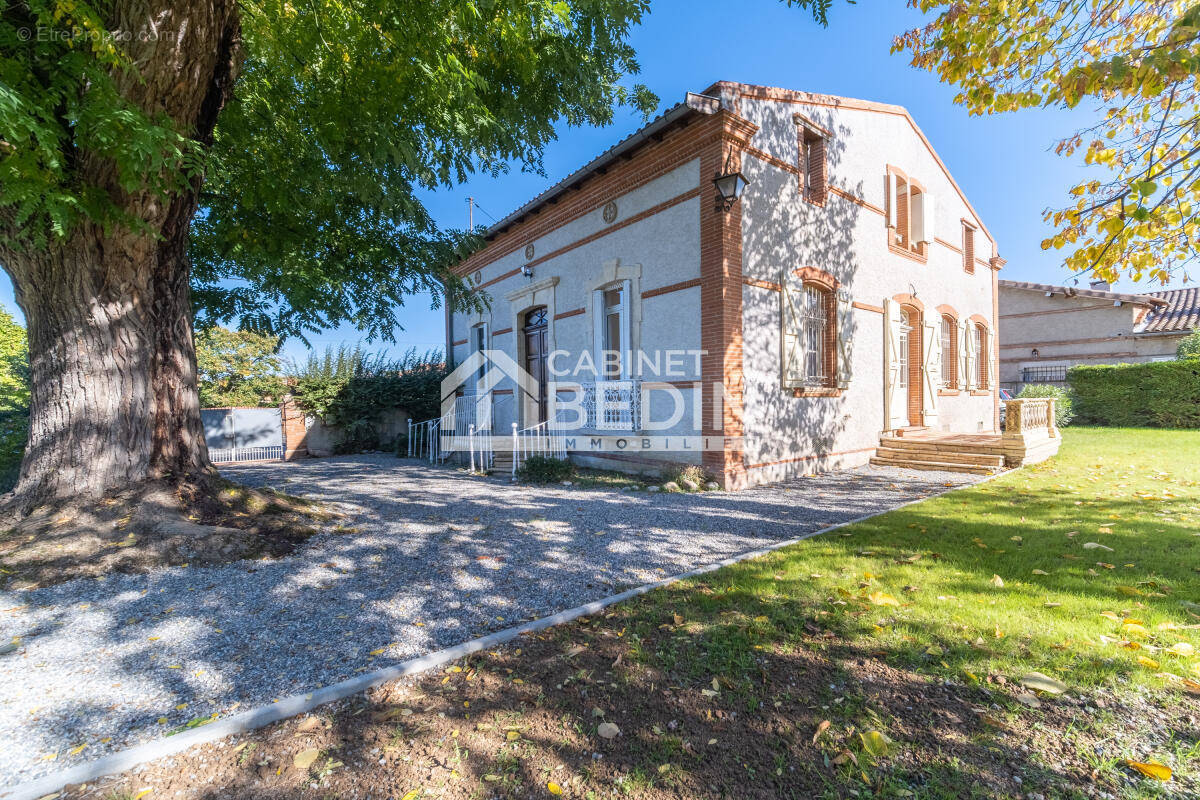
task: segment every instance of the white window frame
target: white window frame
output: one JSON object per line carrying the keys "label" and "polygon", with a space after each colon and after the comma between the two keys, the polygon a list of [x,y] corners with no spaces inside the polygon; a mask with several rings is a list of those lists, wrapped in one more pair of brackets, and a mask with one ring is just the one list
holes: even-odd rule
{"label": "white window frame", "polygon": [[[490,333],[488,322],[482,322],[472,326],[471,331],[470,347],[472,352],[482,352],[489,349]],[[482,382],[487,369],[487,363],[482,363],[472,376],[472,388],[475,393],[479,393]]]}
{"label": "white window frame", "polygon": [[[613,380],[628,380],[632,378],[631,370],[632,354],[631,301],[632,281],[626,279],[597,288],[593,294],[594,342],[593,349],[598,381]],[[618,315],[619,347],[615,348],[619,355],[619,374],[614,378],[604,373],[605,361],[604,357],[606,350],[614,349],[607,347],[608,315],[614,309]],[[613,306],[605,306],[605,293],[619,288],[621,292],[620,304]]]}

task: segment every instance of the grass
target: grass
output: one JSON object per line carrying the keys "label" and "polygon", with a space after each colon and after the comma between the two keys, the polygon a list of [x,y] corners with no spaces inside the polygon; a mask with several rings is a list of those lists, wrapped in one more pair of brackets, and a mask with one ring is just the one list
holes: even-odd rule
{"label": "grass", "polygon": [[[249,735],[258,747],[249,763],[229,748],[195,748],[157,769],[121,777],[122,790],[160,784],[189,798],[228,796],[257,800],[374,794],[455,799],[551,797],[551,780],[569,798],[856,798],[1121,800],[1200,797],[1200,661],[1183,645],[1200,646],[1200,432],[1070,428],[1057,459],[892,512],[610,608],[603,613],[521,638],[518,646],[473,654],[461,663],[354,698],[328,712],[330,724],[300,736],[302,721],[288,721]],[[306,788],[314,776],[288,769],[297,748],[324,747],[331,764],[317,791]],[[1030,694],[1018,684],[1032,670],[1067,684],[1065,694]],[[1172,779],[1162,782],[1137,772],[1128,761],[1169,765]],[[620,725],[616,738],[599,737],[601,720]],[[401,708],[410,716],[402,732],[393,721]]]}
{"label": "grass", "polygon": [[1011,473],[989,482],[895,511],[653,595],[644,601],[647,613],[688,602],[705,631],[732,630],[692,672],[734,670],[752,654],[744,646],[751,631],[776,647],[798,646],[806,619],[853,645],[884,655],[890,665],[971,681],[993,674],[1016,676],[1034,669],[1078,687],[1120,681],[1156,688],[1200,677],[1200,661],[1187,653],[1189,647],[1200,653],[1196,625],[1200,620],[1200,431],[1069,428],[1061,454],[1054,460]]}

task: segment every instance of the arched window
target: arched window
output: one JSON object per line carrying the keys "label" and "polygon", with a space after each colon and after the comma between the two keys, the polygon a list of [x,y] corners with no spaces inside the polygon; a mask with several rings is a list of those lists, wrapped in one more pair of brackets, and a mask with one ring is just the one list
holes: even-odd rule
{"label": "arched window", "polygon": [[839,318],[844,317],[844,307],[850,304],[846,297],[839,304],[837,280],[830,274],[813,267],[784,271],[781,287],[781,347],[783,388],[795,391],[795,396],[828,396],[850,380],[845,348],[839,346]]}
{"label": "arched window", "polygon": [[807,386],[829,386],[832,382],[831,357],[833,349],[831,316],[832,293],[812,283],[806,283],[804,287],[802,333],[804,344],[804,366],[803,383]]}
{"label": "arched window", "polygon": [[957,369],[958,361],[957,322],[950,314],[944,314],[941,318],[941,328],[940,332],[942,360],[941,369],[941,385],[947,389],[958,389],[958,383]]}
{"label": "arched window", "polygon": [[976,323],[974,327],[974,350],[976,355],[977,377],[976,384],[979,389],[989,389],[989,367],[990,359],[988,347],[989,343],[989,334],[987,328],[981,323]]}

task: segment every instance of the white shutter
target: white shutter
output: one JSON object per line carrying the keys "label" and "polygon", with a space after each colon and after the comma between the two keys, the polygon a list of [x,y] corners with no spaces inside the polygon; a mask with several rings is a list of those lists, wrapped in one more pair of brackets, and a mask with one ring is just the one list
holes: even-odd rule
{"label": "white shutter", "polygon": [[620,339],[621,377],[628,380],[632,378],[632,363],[633,359],[631,331],[631,290],[632,284],[631,280],[624,280],[621,285],[620,332]]}
{"label": "white shutter", "polygon": [[595,380],[601,380],[604,376],[603,368],[604,332],[604,308],[603,289],[592,292],[593,328],[593,354],[596,372]]}
{"label": "white shutter", "polygon": [[887,227],[894,228],[897,226],[897,180],[895,174],[887,173],[886,191]]}
{"label": "white shutter", "polygon": [[790,271],[785,268],[781,276],[781,381],[784,388],[792,388],[802,386],[804,373],[804,346],[802,332],[803,308],[803,283],[790,275]]}
{"label": "white shutter", "polygon": [[986,354],[988,369],[988,389],[993,392],[997,392],[997,363],[995,355],[995,346],[992,340],[991,332],[989,329],[988,342],[988,353]]}
{"label": "white shutter", "polygon": [[964,325],[964,348],[965,357],[964,368],[965,374],[964,387],[968,392],[977,388],[978,376],[976,345],[974,333],[974,325],[968,320]]}
{"label": "white shutter", "polygon": [[900,344],[902,323],[899,305],[889,298],[884,300],[884,397],[885,429],[891,430],[907,425],[906,397],[900,383]]}
{"label": "white shutter", "polygon": [[935,204],[934,197],[925,191],[919,195],[920,224],[913,227],[920,237],[919,241],[931,244],[934,240],[934,228]]}
{"label": "white shutter", "polygon": [[847,389],[852,376],[852,352],[853,348],[852,325],[852,303],[848,290],[842,289],[837,292],[837,305],[836,332],[838,352],[836,383],[839,389]]}
{"label": "white shutter", "polygon": [[923,424],[930,427],[936,420],[938,413],[938,391],[940,387],[942,352],[939,326],[926,321],[923,326],[924,340],[923,389]]}

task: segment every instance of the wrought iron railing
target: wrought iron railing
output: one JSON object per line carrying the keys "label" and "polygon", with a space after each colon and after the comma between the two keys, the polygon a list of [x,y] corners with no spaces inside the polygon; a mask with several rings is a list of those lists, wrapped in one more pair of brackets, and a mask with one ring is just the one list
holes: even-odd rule
{"label": "wrought iron railing", "polygon": [[1068,367],[1064,365],[1057,366],[1044,366],[1024,367],[1022,370],[1022,379],[1024,383],[1060,383],[1066,381],[1066,375]]}
{"label": "wrought iron railing", "polygon": [[[579,428],[600,431],[632,431],[640,429],[641,413],[641,381],[633,379],[589,382],[588,383],[566,384],[558,388],[560,395],[567,395],[565,406],[580,404],[582,415]],[[563,418],[570,419],[572,414],[564,413]]]}

